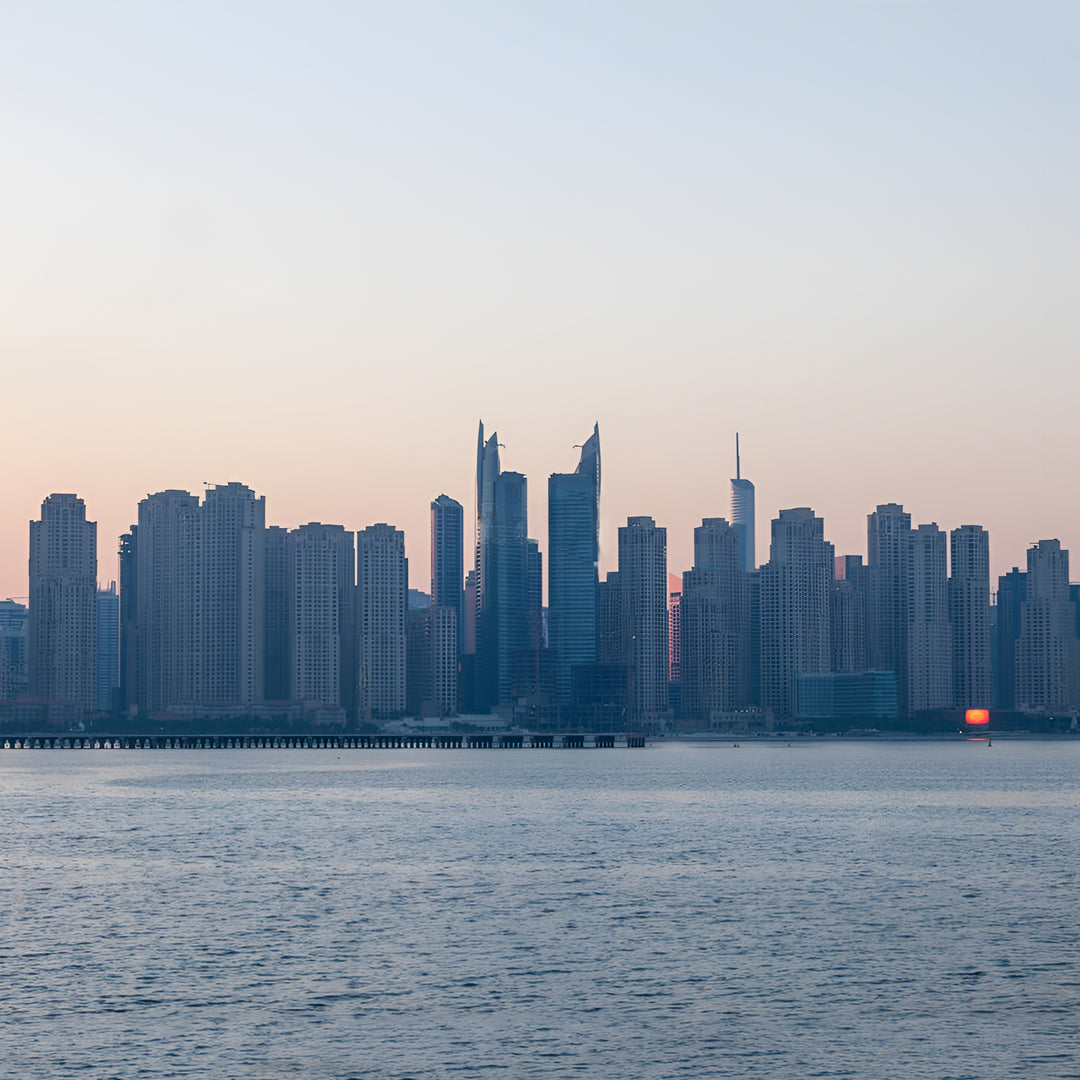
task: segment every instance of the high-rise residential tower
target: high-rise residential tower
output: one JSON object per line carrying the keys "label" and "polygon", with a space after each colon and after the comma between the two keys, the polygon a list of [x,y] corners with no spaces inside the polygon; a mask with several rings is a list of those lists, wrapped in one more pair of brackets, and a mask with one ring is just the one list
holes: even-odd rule
{"label": "high-rise residential tower", "polygon": [[618,569],[620,626],[623,640],[623,653],[628,670],[630,721],[651,723],[663,720],[668,711],[669,665],[666,528],[656,526],[651,516],[628,517],[627,525],[618,529]]}
{"label": "high-rise residential tower", "polygon": [[910,515],[898,504],[881,504],[868,517],[868,565],[867,649],[870,668],[879,671],[891,671],[895,674],[900,715],[908,714],[908,636],[912,563],[912,535]]}
{"label": "high-rise residential tower", "polygon": [[551,474],[548,485],[548,645],[556,654],[556,692],[558,702],[563,706],[570,701],[573,667],[594,663],[598,659],[599,578],[598,573],[599,549],[600,450],[598,425],[594,425],[594,431],[582,447],[579,463],[573,474]]}
{"label": "high-rise residential tower", "polygon": [[748,573],[753,572],[756,567],[756,545],[755,522],[756,518],[755,497],[755,489],[752,482],[742,477],[739,450],[738,433],[736,433],[736,477],[731,480],[731,524],[736,530],[739,537],[741,567]]}
{"label": "high-rise residential tower", "polygon": [[355,564],[353,534],[339,525],[309,523],[289,533],[289,594],[291,675],[289,696],[293,700],[340,706],[349,714],[352,710],[354,684]]}
{"label": "high-rise residential tower", "polygon": [[1080,643],[1077,638],[1076,606],[1069,593],[1069,554],[1056,538],[1040,541],[1027,551],[1026,599],[1021,603],[1021,631],[1016,646],[1016,707],[1029,712],[1045,714],[1061,709],[1080,707]]}
{"label": "high-rise residential tower", "polygon": [[243,484],[233,482],[208,488],[199,512],[198,561],[199,577],[195,591],[195,698],[200,704],[221,707],[243,707],[261,703],[264,691],[264,600],[265,500]]}
{"label": "high-rise residential tower", "polygon": [[952,634],[953,684],[953,705],[962,708],[987,708],[992,702],[991,627],[989,539],[986,530],[976,525],[964,525],[950,532],[951,573],[949,580],[949,618]]}
{"label": "high-rise residential tower", "polygon": [[42,504],[40,521],[30,521],[29,566],[30,590],[28,642],[28,674],[30,694],[52,701],[69,702],[81,711],[92,712],[97,705],[96,625],[96,523],[86,520],[84,501],[73,494],[51,494]]}
{"label": "high-rise residential tower", "polygon": [[952,636],[949,618],[946,534],[934,523],[920,525],[912,531],[909,622],[908,629],[908,677],[907,706],[910,714],[949,707],[953,704],[952,675]]}
{"label": "high-rise residential tower", "polygon": [[406,697],[406,616],[408,577],[403,532],[384,522],[369,527],[356,534],[357,554],[357,716],[366,720],[394,718],[404,712]]}
{"label": "high-rise residential tower", "polygon": [[769,562],[760,569],[761,705],[779,720],[789,720],[798,713],[798,676],[829,672],[831,656],[830,625],[830,592],[834,577],[834,548],[824,539],[823,522],[810,508],[783,509],[773,522]]}
{"label": "high-rise residential tower", "polygon": [[[196,655],[196,589],[200,579],[200,511],[198,498],[186,491],[168,490],[146,496],[138,505],[137,543],[134,547],[136,573],[135,604],[136,627],[134,657],[137,676],[135,703],[144,712],[155,712],[195,701]],[[129,667],[132,657],[125,641]],[[125,636],[132,631],[125,623]]]}
{"label": "high-rise residential tower", "polygon": [[706,518],[694,531],[694,568],[684,573],[680,606],[681,638],[681,703],[683,714],[706,722],[712,713],[745,707],[749,702],[750,655],[749,651],[750,615],[749,578],[741,558],[738,531],[723,518]]}

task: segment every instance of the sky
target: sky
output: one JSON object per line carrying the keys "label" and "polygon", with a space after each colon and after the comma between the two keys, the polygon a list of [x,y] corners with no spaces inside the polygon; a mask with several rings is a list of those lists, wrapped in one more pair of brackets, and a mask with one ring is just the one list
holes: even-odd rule
{"label": "sky", "polygon": [[781,507],[812,506],[839,553],[866,553],[866,516],[879,502],[902,502],[917,522],[988,527],[994,575],[1023,562],[1029,543],[1054,536],[1080,555],[1076,412],[1080,388],[1080,64],[1080,5],[1068,2],[560,2],[112,2],[3,4],[0,73],[0,390],[5,448],[0,465],[0,597],[27,594],[27,524],[49,492],[78,492],[99,529],[99,579],[116,577],[116,542],[149,492],[241,480],[266,496],[268,523],[293,527],[313,519],[357,529],[385,520],[405,529],[412,585],[428,587],[430,500],[445,491],[472,512],[477,422],[499,435],[503,466],[529,476],[530,530],[546,548],[546,476],[575,467],[579,445],[599,422],[603,455],[602,570],[615,568],[617,526],[644,513],[668,528],[669,570],[690,568],[694,524],[727,513],[737,430],[744,474],[757,485],[758,561],[767,560],[769,521]]}

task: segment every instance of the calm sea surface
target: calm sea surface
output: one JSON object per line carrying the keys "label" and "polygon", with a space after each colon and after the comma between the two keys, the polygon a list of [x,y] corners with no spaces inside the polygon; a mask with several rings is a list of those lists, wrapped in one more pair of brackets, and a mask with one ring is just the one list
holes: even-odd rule
{"label": "calm sea surface", "polygon": [[403,1078],[500,1076],[510,1078],[810,1077],[917,1078],[1080,1077],[1080,742],[835,743],[799,740],[795,745],[668,745],[616,751],[0,751],[0,1076],[16,1078]]}

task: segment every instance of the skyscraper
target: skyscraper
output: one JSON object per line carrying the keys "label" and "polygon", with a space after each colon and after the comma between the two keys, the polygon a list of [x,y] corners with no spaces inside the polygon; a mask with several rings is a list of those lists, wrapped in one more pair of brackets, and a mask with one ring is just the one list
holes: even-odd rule
{"label": "skyscraper", "polygon": [[195,592],[196,701],[204,705],[235,707],[259,704],[264,699],[264,604],[265,500],[243,484],[233,482],[208,488],[199,513],[198,583]]}
{"label": "skyscraper", "polygon": [[1017,707],[1016,684],[1016,669],[1017,647],[1021,634],[1023,605],[1026,599],[1027,573],[1014,566],[1008,573],[999,577],[996,598],[994,629],[994,704],[997,709],[1012,710]]}
{"label": "skyscraper", "polygon": [[464,594],[464,549],[463,508],[461,504],[443,493],[430,503],[431,527],[431,588],[432,606],[451,608],[456,614],[458,623],[457,638],[460,644],[464,638],[463,608]]}
{"label": "skyscraper", "polygon": [[546,643],[546,636],[543,603],[543,557],[538,541],[532,538],[526,538],[526,594],[528,633],[527,647],[531,650],[542,649]]}
{"label": "skyscraper", "polygon": [[722,518],[706,518],[694,531],[694,568],[684,574],[680,607],[681,637],[682,709],[685,715],[707,721],[713,711],[726,711],[745,707],[749,702],[750,655],[749,651],[750,605],[749,577],[743,566],[738,530]]}
{"label": "skyscraper", "polygon": [[290,608],[290,595],[295,586],[290,555],[290,535],[287,529],[277,526],[268,526],[265,531],[264,576],[264,697],[266,701],[279,702],[291,700],[293,690],[292,641],[294,630]]}
{"label": "skyscraper", "polygon": [[137,710],[139,691],[141,684],[140,674],[137,547],[138,527],[134,524],[119,540],[120,632],[119,652],[120,672],[120,704],[125,713],[132,714]]}
{"label": "skyscraper", "polygon": [[964,525],[950,532],[951,573],[949,580],[949,619],[952,631],[953,681],[953,704],[961,708],[986,708],[992,701],[991,627],[989,539],[987,531],[978,525]]}
{"label": "skyscraper", "polygon": [[632,722],[655,722],[664,718],[668,709],[669,642],[668,637],[666,528],[656,526],[651,516],[628,517],[627,525],[618,530],[618,580],[620,588],[619,604],[624,656],[628,669],[630,692],[630,718]]}
{"label": "skyscraper", "polygon": [[410,714],[445,716],[457,711],[458,678],[457,613],[453,608],[433,604],[423,609],[407,612],[407,707]]}
{"label": "skyscraper", "polygon": [[834,550],[832,544],[824,540],[823,521],[808,508],[780,510],[778,518],[773,520],[770,559],[760,570],[761,704],[778,719],[788,720],[798,712],[797,688],[799,675],[829,672],[830,663],[830,593],[834,575]]}
{"label": "skyscraper", "polygon": [[[682,577],[669,573],[668,578],[668,628],[669,650],[669,699],[676,685],[681,688],[682,666],[682,643],[681,639],[682,623],[682,594],[683,590]],[[674,706],[675,702],[670,700],[669,704]],[[676,695],[682,690],[675,690]]]}
{"label": "skyscraper", "polygon": [[1080,706],[1080,643],[1077,638],[1076,608],[1069,591],[1069,557],[1056,538],[1040,541],[1027,551],[1026,599],[1021,603],[1021,632],[1016,648],[1016,707],[1029,712],[1047,714],[1055,710]]}
{"label": "skyscraper", "polygon": [[116,692],[119,686],[119,599],[115,582],[111,582],[107,588],[98,590],[96,594],[96,639],[97,645],[96,702],[98,711],[111,711],[116,703]]}
{"label": "skyscraper", "polygon": [[378,523],[357,533],[357,715],[365,720],[393,718],[404,712],[406,695],[406,632],[405,627],[408,581],[403,532],[386,523]]}
{"label": "skyscraper", "polygon": [[731,479],[731,524],[736,530],[739,537],[740,562],[743,569],[749,573],[756,569],[756,543],[755,522],[756,518],[755,497],[755,489],[753,483],[741,477],[741,470],[738,437],[736,432],[736,478]]}
{"label": "skyscraper", "polygon": [[351,713],[354,686],[355,564],[353,534],[339,525],[310,523],[290,532],[289,537],[291,699],[340,707]]}
{"label": "skyscraper", "polygon": [[73,494],[52,494],[43,501],[40,521],[30,521],[29,566],[30,590],[28,644],[29,693],[51,701],[69,702],[86,713],[95,710],[97,701],[96,630],[96,523],[86,521],[84,501]]}
{"label": "skyscraper", "polygon": [[859,555],[848,555],[835,558],[835,578],[832,585],[830,599],[830,627],[831,649],[830,671],[837,673],[853,673],[867,670],[866,644],[867,570]]}
{"label": "skyscraper", "polygon": [[26,606],[10,599],[0,600],[0,700],[8,700],[27,694],[27,640],[29,612]]}
{"label": "skyscraper", "polygon": [[511,654],[532,646],[535,621],[531,616],[527,515],[527,480],[521,473],[501,471],[497,433],[485,442],[482,421],[479,428],[477,469],[476,618],[476,658],[474,672],[475,705],[480,709],[509,704],[511,695]]}
{"label": "skyscraper", "polygon": [[952,675],[952,635],[948,616],[949,612],[946,536],[935,523],[921,524],[912,532],[909,623],[908,632],[908,680],[907,705],[909,713],[948,708],[953,704]]}
{"label": "skyscraper", "polygon": [[868,587],[867,651],[870,667],[874,670],[895,672],[899,707],[900,715],[908,714],[908,632],[910,609],[911,570],[912,552],[910,515],[898,504],[881,504],[868,517]]}
{"label": "skyscraper", "polygon": [[548,486],[548,645],[556,654],[556,693],[559,704],[564,705],[570,701],[573,667],[595,663],[598,657],[599,580],[598,573],[599,549],[600,450],[598,425],[594,425],[593,433],[582,447],[579,463],[573,474],[551,474]]}
{"label": "skyscraper", "polygon": [[622,588],[618,571],[609,571],[599,586],[598,619],[598,650],[600,663],[607,665],[626,665],[625,638],[623,630],[622,603]]}
{"label": "skyscraper", "polygon": [[135,560],[137,584],[135,591],[137,628],[135,632],[136,704],[141,711],[154,712],[195,701],[196,655],[196,590],[200,577],[199,499],[183,490],[167,490],[146,496],[139,504]]}

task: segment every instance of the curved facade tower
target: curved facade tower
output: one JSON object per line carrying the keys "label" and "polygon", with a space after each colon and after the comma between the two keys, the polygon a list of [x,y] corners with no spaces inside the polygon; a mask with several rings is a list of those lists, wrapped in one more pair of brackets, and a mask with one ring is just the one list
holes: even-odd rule
{"label": "curved facade tower", "polygon": [[478,436],[476,501],[476,658],[474,668],[474,694],[476,707],[482,710],[509,703],[511,694],[511,653],[530,647],[529,561],[527,530],[527,487],[525,475],[501,471],[498,438],[495,433],[485,441],[482,421]]}
{"label": "curved facade tower", "polygon": [[599,582],[598,573],[600,472],[600,452],[598,426],[594,424],[594,432],[582,447],[580,461],[574,474],[551,474],[548,487],[548,643],[558,654],[556,684],[558,703],[566,704],[570,702],[574,667],[597,662],[598,656]]}

